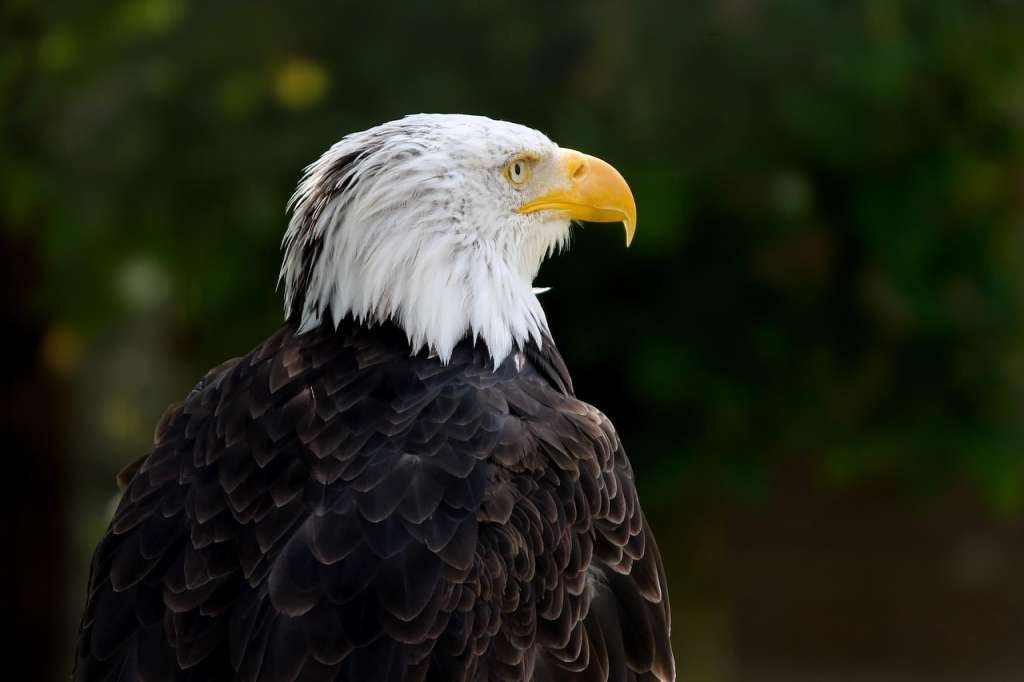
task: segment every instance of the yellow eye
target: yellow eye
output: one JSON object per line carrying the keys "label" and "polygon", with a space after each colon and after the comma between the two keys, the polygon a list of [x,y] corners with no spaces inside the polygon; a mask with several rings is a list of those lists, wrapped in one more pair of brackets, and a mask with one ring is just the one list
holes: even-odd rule
{"label": "yellow eye", "polygon": [[508,180],[514,185],[519,186],[525,183],[529,179],[530,173],[530,160],[525,157],[515,157],[507,165],[505,169],[505,174]]}

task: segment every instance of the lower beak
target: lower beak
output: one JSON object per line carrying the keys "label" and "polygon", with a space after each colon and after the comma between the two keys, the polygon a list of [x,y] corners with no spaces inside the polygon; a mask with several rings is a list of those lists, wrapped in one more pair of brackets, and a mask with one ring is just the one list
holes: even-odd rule
{"label": "lower beak", "polygon": [[624,223],[627,247],[631,242],[635,232],[637,220],[635,201],[628,185],[619,172],[605,161],[570,149],[560,149],[559,153],[561,170],[564,174],[563,188],[548,193],[521,206],[518,211],[525,214],[546,210],[556,211],[572,219],[591,222],[619,222]]}

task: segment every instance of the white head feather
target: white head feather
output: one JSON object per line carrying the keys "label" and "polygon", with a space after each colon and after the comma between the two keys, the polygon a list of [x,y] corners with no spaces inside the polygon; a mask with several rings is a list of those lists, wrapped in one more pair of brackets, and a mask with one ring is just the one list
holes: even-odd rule
{"label": "white head feather", "polygon": [[526,214],[516,212],[524,197],[504,173],[509,160],[524,155],[539,159],[552,156],[558,147],[542,133],[523,126],[476,116],[420,114],[411,116],[345,137],[308,168],[289,204],[293,214],[283,241],[284,257],[279,279],[284,282],[286,314],[299,316],[301,332],[316,328],[328,315],[337,323],[349,315],[363,322],[395,321],[406,333],[414,352],[426,347],[447,362],[456,344],[468,335],[484,340],[496,367],[514,350],[532,340],[540,344],[548,323],[531,285],[545,256],[567,243],[570,219],[548,211]]}

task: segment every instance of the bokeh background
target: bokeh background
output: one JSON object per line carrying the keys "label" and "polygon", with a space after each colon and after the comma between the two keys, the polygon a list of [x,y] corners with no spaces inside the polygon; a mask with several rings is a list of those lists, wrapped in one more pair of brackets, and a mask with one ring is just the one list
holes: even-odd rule
{"label": "bokeh background", "polygon": [[286,201],[302,168],[345,133],[420,110],[478,113],[535,125],[561,144],[597,154],[618,166],[634,188],[641,219],[635,246],[625,252],[620,229],[585,228],[570,253],[545,265],[539,280],[552,327],[582,396],[608,413],[623,436],[670,569],[675,623],[673,635],[682,680],[756,682],[1006,681],[1024,679],[1024,6],[1014,1],[703,0],[688,2],[245,2],[226,0],[6,0],[0,7],[0,261],[2,340],[0,420],[4,434],[3,617],[17,634],[4,664],[10,679],[53,681],[67,677],[90,554],[116,502],[115,471],[146,451],[162,408],[182,396],[207,368],[254,347],[281,322],[281,301],[275,285]]}

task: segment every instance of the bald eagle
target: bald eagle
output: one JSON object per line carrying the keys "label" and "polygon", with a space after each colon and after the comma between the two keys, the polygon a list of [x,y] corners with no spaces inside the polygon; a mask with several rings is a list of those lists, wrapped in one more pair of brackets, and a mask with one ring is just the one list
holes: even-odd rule
{"label": "bald eagle", "polygon": [[307,169],[290,203],[291,217],[282,245],[286,323],[257,348],[212,370],[159,421],[151,454],[123,471],[124,495],[94,555],[78,642],[74,680],[312,682],[674,680],[669,601],[662,560],[637,496],[630,464],[611,422],[576,395],[532,284],[544,257],[566,246],[572,221],[623,222],[628,245],[636,225],[635,200],[619,172],[597,158],[559,147],[540,132],[515,124],[465,115],[414,115],[343,138]]}

